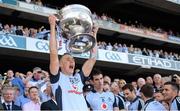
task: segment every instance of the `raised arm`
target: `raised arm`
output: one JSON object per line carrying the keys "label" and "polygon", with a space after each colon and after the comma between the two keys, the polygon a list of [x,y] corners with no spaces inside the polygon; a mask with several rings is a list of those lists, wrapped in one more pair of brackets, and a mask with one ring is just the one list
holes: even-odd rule
{"label": "raised arm", "polygon": [[[88,77],[90,74],[92,70],[94,65],[95,65],[97,53],[98,48],[97,50],[97,45],[95,45],[95,46],[90,52],[90,57],[83,65],[82,70],[84,74],[85,77]],[[99,27],[94,27],[92,33],[92,34],[95,38],[96,39],[98,28]]]}
{"label": "raised arm", "polygon": [[50,39],[49,43],[50,53],[50,64],[49,69],[50,67],[50,73],[54,75],[57,75],[58,74],[59,66],[58,52],[57,47],[56,32],[55,28],[56,24],[56,19],[57,19],[54,15],[50,15],[49,17],[50,31]]}

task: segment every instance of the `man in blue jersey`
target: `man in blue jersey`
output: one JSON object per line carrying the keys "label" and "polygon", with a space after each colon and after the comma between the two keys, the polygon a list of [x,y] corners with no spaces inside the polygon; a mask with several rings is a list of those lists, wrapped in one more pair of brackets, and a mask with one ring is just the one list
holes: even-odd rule
{"label": "man in blue jersey", "polygon": [[[56,29],[55,31],[56,22],[57,18],[53,15],[50,15],[49,17],[50,29],[50,40],[49,44],[50,48],[50,74],[51,72],[50,80],[52,85],[52,89],[56,99],[56,101],[58,105],[60,110],[75,111],[86,111],[88,110],[86,102],[84,97],[83,94],[82,87],[83,89],[83,84],[85,77],[88,77],[96,61],[96,59],[94,55],[96,55],[96,46],[91,53],[92,57],[85,62],[82,67],[81,71],[74,74],[75,65],[75,61],[73,57],[69,54],[64,54],[59,61],[58,56],[57,44],[56,35]],[[94,28],[92,33],[95,38],[98,30],[98,28]]]}
{"label": "man in blue jersey", "polygon": [[129,104],[127,109],[128,111],[132,111],[137,110],[135,111],[139,110],[140,111],[142,108],[144,104],[143,100],[139,98],[136,94],[135,90],[132,84],[126,84],[126,85],[122,87],[123,93],[126,100],[130,102],[130,104]]}
{"label": "man in blue jersey", "polygon": [[111,85],[111,90],[115,96],[116,98],[116,102],[119,108],[119,110],[124,110],[125,108],[125,101],[124,96],[123,98],[120,94],[120,88],[117,82],[112,82]]}
{"label": "man in blue jersey", "polygon": [[155,100],[154,100],[153,96],[154,94],[154,90],[153,86],[149,85],[150,84],[147,84],[143,85],[140,91],[141,97],[141,98],[144,100],[145,104],[142,109],[142,111],[166,111],[165,107],[159,102]]}
{"label": "man in blue jersey", "polygon": [[179,88],[179,87],[176,83],[172,82],[166,82],[164,85],[162,95],[163,93],[164,98],[164,102],[165,101],[169,104],[170,110],[171,111],[175,111],[175,110],[179,111],[180,109],[180,97],[178,96]]}
{"label": "man in blue jersey", "polygon": [[115,111],[119,110],[118,106],[117,105],[115,95],[111,92],[107,91],[103,91],[103,85],[104,81],[103,79],[103,75],[101,71],[97,69],[93,69],[92,73],[91,74],[91,82],[94,87],[94,89],[88,93],[87,92],[86,98],[88,105],[88,107],[94,111],[101,111],[103,110],[108,111],[106,110],[110,111],[114,110]]}

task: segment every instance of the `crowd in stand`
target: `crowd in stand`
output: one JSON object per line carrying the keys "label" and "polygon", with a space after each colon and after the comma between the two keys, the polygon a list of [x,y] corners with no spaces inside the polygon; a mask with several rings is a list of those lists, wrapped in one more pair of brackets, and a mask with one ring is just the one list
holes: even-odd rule
{"label": "crowd in stand", "polygon": [[[172,76],[167,77],[163,77],[159,74],[155,74],[153,77],[149,76],[145,78],[138,77],[137,81],[132,81],[131,83],[127,83],[124,79],[120,78],[116,78],[112,81],[110,77],[106,75],[101,79],[100,78],[99,83],[95,82],[90,75],[90,79],[86,79],[85,85],[83,89],[84,95],[86,95],[87,102],[90,108],[97,107],[92,105],[98,104],[99,100],[95,100],[97,101],[92,103],[92,102],[95,97],[90,94],[97,88],[96,84],[102,85],[103,90],[108,97],[113,98],[109,95],[114,94],[116,101],[116,106],[121,110],[123,109],[131,111],[134,110],[140,110],[144,107],[146,103],[144,98],[146,97],[146,91],[146,87],[153,90],[151,99],[155,100],[157,106],[153,106],[157,108],[159,103],[162,108],[168,111],[172,107],[179,106],[172,106],[173,99],[177,99],[176,103],[180,106],[180,92],[178,88],[179,96],[176,92],[177,89],[171,90],[174,92],[167,92],[166,85],[172,85],[176,84],[178,87],[180,84],[180,77],[176,73]],[[32,71],[33,72],[29,71],[25,74],[18,72],[14,72],[10,68],[5,74],[4,79],[1,80],[1,84],[0,93],[1,94],[0,101],[0,110],[18,110],[29,111],[30,109],[34,111],[49,110],[46,105],[47,101],[51,100],[55,100],[53,94],[52,96],[52,91],[50,83],[50,76],[48,72],[43,70],[39,67],[35,67]],[[58,107],[56,104],[53,108],[57,111]],[[103,108],[107,105],[109,107],[116,107],[114,106],[109,106],[108,102]],[[98,77],[94,74],[94,78]],[[143,96],[143,90],[145,93]]]}
{"label": "crowd in stand", "polygon": [[36,38],[45,39],[47,40],[49,32],[44,26],[42,26],[39,28],[38,29],[34,28],[24,27],[23,25],[19,25],[17,26],[12,24],[8,25],[10,24],[4,24],[4,26],[1,22],[0,24],[0,31],[1,33],[10,34],[21,35],[19,36],[29,37]]}
{"label": "crowd in stand", "polygon": [[28,3],[35,4],[41,6],[43,6],[43,4],[41,0],[18,0],[20,1],[24,1]]}
{"label": "crowd in stand", "polygon": [[[107,43],[104,41],[99,41],[98,44],[97,43],[99,49],[103,49],[106,50],[122,52],[126,53],[137,54],[147,56],[159,58],[164,58],[164,59],[180,61],[180,55],[177,53],[164,51],[162,50],[153,50],[145,48],[142,49],[138,47],[134,47],[134,46],[132,43],[129,47],[125,44],[116,43],[112,44],[113,43]],[[43,26],[42,26],[38,29],[34,28],[30,28],[22,26],[23,25],[16,26],[12,24],[11,25],[7,24],[3,25],[0,22],[0,31],[1,33],[12,34],[18,35],[26,37],[30,37],[34,38],[45,39],[45,40],[49,39],[49,30],[48,30]]]}
{"label": "crowd in stand", "polygon": [[[176,31],[174,31],[170,29],[164,29],[159,26],[159,27],[146,26],[137,20],[133,21],[123,21],[120,19],[116,20],[104,13],[100,16],[95,12],[92,14],[92,18],[96,20],[102,20],[114,23],[122,24],[133,27],[134,28],[142,29],[144,30],[148,30],[154,32],[160,33],[162,34],[166,34],[172,36],[180,37],[180,33]],[[41,6],[46,6],[46,4],[42,4],[44,3],[40,0],[20,0],[22,1],[26,1],[24,2],[35,4]]]}
{"label": "crowd in stand", "polygon": [[128,20],[130,21],[121,21],[121,19],[116,20],[111,17],[106,15],[106,14],[103,13],[102,16],[97,15],[95,12],[94,12],[92,16],[93,19],[100,20],[108,21],[109,22],[121,24],[129,26],[133,28],[137,28],[139,29],[146,30],[159,33],[162,34],[166,34],[172,36],[180,37],[180,33],[178,32],[176,32],[170,29],[166,30],[160,27],[155,27],[149,26],[151,27],[146,26],[138,21],[139,20],[133,21]]}
{"label": "crowd in stand", "polygon": [[180,55],[176,53],[170,52],[169,54],[167,51],[159,50],[153,50],[145,48],[142,49],[138,47],[134,47],[132,43],[129,47],[126,44],[116,43],[115,44],[107,43],[104,41],[99,41],[97,44],[99,49],[102,49],[112,51],[125,52],[123,53],[137,54],[147,56],[153,57],[166,59],[169,60],[173,60],[180,61]]}

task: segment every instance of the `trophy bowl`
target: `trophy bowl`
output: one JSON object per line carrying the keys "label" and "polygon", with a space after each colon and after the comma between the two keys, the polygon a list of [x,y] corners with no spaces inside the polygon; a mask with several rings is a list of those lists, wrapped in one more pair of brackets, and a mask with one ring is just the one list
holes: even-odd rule
{"label": "trophy bowl", "polygon": [[79,54],[87,52],[92,49],[95,45],[95,38],[90,34],[92,31],[93,25],[93,21],[91,15],[92,15],[90,10],[86,7],[82,5],[76,4],[74,4],[66,6],[65,7],[61,9],[58,13],[59,25],[62,30],[63,36],[65,38],[68,40],[67,47],[68,51],[75,54]]}

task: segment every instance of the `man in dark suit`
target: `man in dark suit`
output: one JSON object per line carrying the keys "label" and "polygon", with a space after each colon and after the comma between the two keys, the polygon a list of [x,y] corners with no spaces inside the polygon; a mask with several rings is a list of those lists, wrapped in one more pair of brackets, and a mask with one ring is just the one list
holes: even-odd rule
{"label": "man in dark suit", "polygon": [[50,92],[51,99],[47,101],[42,103],[41,106],[41,110],[51,111],[55,110],[54,111],[60,110],[60,108],[58,106],[54,96],[52,92],[52,88],[51,90],[51,94]]}
{"label": "man in dark suit", "polygon": [[2,92],[4,100],[4,103],[1,105],[3,105],[3,109],[6,111],[7,109],[7,111],[18,110],[22,110],[21,107],[18,106],[14,104],[13,99],[14,99],[15,91],[13,87],[11,87],[7,86],[9,87],[4,87]]}

